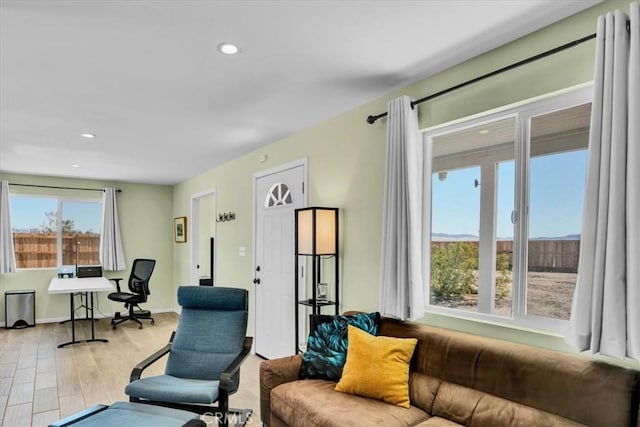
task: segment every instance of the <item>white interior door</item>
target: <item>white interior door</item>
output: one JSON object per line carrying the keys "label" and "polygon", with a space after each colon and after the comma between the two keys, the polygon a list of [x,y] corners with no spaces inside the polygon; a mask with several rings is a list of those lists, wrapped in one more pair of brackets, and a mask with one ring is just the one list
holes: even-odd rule
{"label": "white interior door", "polygon": [[294,325],[295,308],[294,289],[294,210],[305,206],[303,190],[305,171],[305,164],[299,164],[291,167],[286,167],[279,171],[255,177],[255,253],[255,287],[256,303],[255,352],[261,356],[270,359],[295,354]]}

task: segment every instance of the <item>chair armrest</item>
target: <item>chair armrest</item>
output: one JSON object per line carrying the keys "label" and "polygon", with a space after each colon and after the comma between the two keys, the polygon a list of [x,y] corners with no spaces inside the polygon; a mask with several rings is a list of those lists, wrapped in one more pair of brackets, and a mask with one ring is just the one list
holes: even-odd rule
{"label": "chair armrest", "polygon": [[172,334],[168,344],[145,359],[136,365],[133,369],[130,375],[130,382],[140,379],[142,373],[145,369],[158,360],[167,354],[171,351],[172,344],[175,334],[175,330]]}
{"label": "chair armrest", "polygon": [[284,383],[294,381],[299,378],[299,373],[302,361],[302,354],[298,355],[263,361],[260,366],[260,418],[266,423],[270,423],[270,391],[277,386]]}
{"label": "chair armrest", "polygon": [[116,285],[117,291],[119,293],[121,293],[120,282],[124,278],[109,278],[108,280],[114,281]]}
{"label": "chair armrest", "polygon": [[242,350],[230,364],[221,375],[219,381],[219,387],[224,390],[228,391],[232,391],[235,386],[233,379],[234,375],[236,374],[244,360],[249,355],[252,344],[253,338],[251,337],[245,337],[243,348]]}

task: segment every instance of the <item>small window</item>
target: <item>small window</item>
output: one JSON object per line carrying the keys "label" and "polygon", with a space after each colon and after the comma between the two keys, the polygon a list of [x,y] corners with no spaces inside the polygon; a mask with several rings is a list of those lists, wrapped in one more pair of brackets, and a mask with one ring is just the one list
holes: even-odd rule
{"label": "small window", "polygon": [[95,200],[67,200],[51,197],[11,195],[12,227],[17,268],[54,268],[66,265],[92,265],[99,264],[99,250],[102,202]]}
{"label": "small window", "polygon": [[293,204],[291,193],[287,185],[283,183],[277,183],[272,186],[267,195],[265,202],[265,207],[273,207],[289,205]]}

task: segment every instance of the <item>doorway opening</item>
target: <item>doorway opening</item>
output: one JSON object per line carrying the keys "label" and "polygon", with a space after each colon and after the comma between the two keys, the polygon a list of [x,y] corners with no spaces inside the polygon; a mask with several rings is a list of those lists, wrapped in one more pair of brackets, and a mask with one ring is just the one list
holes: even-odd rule
{"label": "doorway opening", "polygon": [[192,196],[191,254],[191,283],[214,286],[216,276],[215,272],[216,266],[215,260],[216,250],[215,251],[216,243],[216,198],[215,190],[208,190]]}

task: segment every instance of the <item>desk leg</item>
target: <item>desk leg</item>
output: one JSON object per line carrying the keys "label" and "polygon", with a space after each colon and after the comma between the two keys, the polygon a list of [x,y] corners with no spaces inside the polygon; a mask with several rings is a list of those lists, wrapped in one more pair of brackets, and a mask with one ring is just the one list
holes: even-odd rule
{"label": "desk leg", "polygon": [[108,340],[106,339],[95,338],[95,329],[94,306],[94,292],[88,292],[87,295],[88,300],[89,299],[90,303],[90,307],[89,312],[91,313],[90,317],[91,327],[91,339],[89,340],[84,340],[87,342],[91,342],[95,341],[102,342],[108,342]]}
{"label": "desk leg", "polygon": [[81,340],[76,341],[75,332],[75,317],[74,294],[70,292],[70,303],[72,331],[72,340],[68,342],[58,345],[58,349],[64,347],[68,345],[85,342],[92,342],[96,341],[101,342],[108,342],[108,339],[101,339],[95,338],[94,312],[93,299],[93,292],[87,292],[87,303],[89,303],[89,297],[90,299],[90,307],[88,307],[88,311],[90,311],[91,315],[90,319],[91,321],[91,339]]}
{"label": "desk leg", "polygon": [[95,337],[94,316],[94,294],[93,292],[89,292],[86,294],[87,304],[90,304],[90,308],[86,307],[87,311],[87,315],[90,310],[91,315],[91,339],[95,341]]}
{"label": "desk leg", "polygon": [[70,293],[70,311],[71,309],[70,315],[72,327],[72,342],[75,342],[75,302],[73,293]]}
{"label": "desk leg", "polygon": [[[79,294],[80,298],[80,303],[79,308],[80,310],[83,306],[85,309],[85,316],[84,318],[80,317],[75,319],[78,320],[82,320],[82,321],[91,319],[89,315],[88,296],[88,292],[78,292],[73,294],[74,296]],[[68,323],[66,322],[71,322],[71,318],[58,322],[61,324]],[[100,319],[94,319],[94,321],[98,321]],[[74,307],[75,309],[75,305],[74,303]]]}

